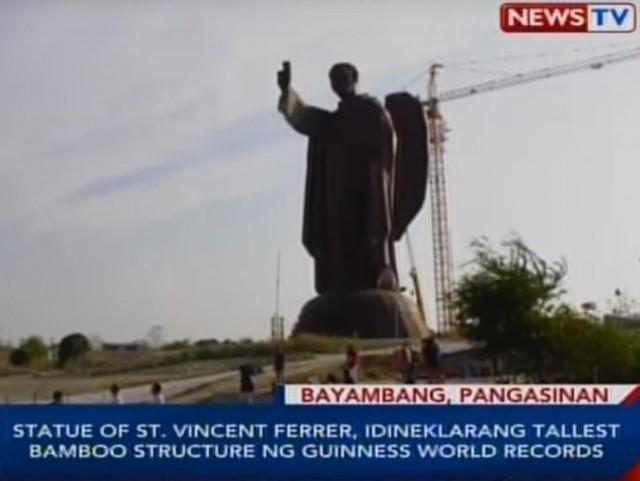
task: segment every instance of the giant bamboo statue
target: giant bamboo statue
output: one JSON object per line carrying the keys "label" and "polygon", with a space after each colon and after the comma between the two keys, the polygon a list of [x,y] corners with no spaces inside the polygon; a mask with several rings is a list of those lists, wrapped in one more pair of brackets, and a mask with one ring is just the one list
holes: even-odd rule
{"label": "giant bamboo statue", "polygon": [[[278,84],[281,91],[279,109],[289,124],[298,132],[308,137],[307,171],[303,227],[303,244],[315,262],[315,286],[319,296],[303,309],[296,331],[329,334],[355,334],[364,337],[386,337],[401,328],[403,335],[421,328],[409,325],[415,321],[407,319],[406,297],[399,294],[398,287],[394,243],[399,240],[424,203],[427,181],[427,128],[422,107],[418,99],[406,93],[393,94],[386,97],[384,107],[376,98],[357,92],[358,70],[350,63],[339,63],[330,68],[329,77],[332,88],[340,100],[334,112],[305,104],[291,86],[291,69],[287,61],[278,74]],[[391,321],[383,319],[391,315],[402,316],[400,328]]]}

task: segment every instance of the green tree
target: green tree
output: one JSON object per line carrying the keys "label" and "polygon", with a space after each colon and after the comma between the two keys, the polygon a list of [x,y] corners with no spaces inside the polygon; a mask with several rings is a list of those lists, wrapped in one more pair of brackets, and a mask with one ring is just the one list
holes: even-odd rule
{"label": "green tree", "polygon": [[31,336],[24,341],[21,345],[21,349],[25,351],[28,357],[30,362],[34,361],[34,360],[47,357],[48,353],[48,347],[40,337],[36,336]]}
{"label": "green tree", "polygon": [[60,342],[58,348],[58,364],[62,367],[69,361],[81,356],[90,350],[90,344],[86,336],[79,333],[75,333],[65,336]]}
{"label": "green tree", "polygon": [[21,348],[19,348],[12,351],[9,356],[9,361],[11,365],[19,367],[26,366],[29,362],[29,357],[26,351]]}
{"label": "green tree", "polygon": [[487,239],[483,238],[472,242],[474,256],[469,265],[470,271],[461,278],[450,298],[459,316],[463,332],[471,338],[483,342],[487,353],[493,359],[496,370],[500,359],[507,359],[512,365],[542,359],[546,354],[544,347],[545,318],[554,308],[554,301],[563,293],[561,283],[566,273],[566,265],[560,262],[549,264],[538,256],[519,238],[511,238],[502,243],[502,252],[493,249]]}
{"label": "green tree", "polygon": [[516,238],[503,243],[501,252],[494,250],[484,238],[473,243],[474,257],[470,264],[470,272],[464,275],[452,294],[452,302],[462,320],[461,326],[468,336],[483,343],[487,354],[498,364],[497,360],[506,360],[512,371],[524,373],[538,382],[636,382],[640,372],[640,336],[616,327],[604,326],[597,317],[585,311],[579,311],[561,302],[562,284],[566,271],[565,263],[547,263],[530,250],[521,240]]}
{"label": "green tree", "polygon": [[552,315],[552,330],[548,332],[545,338],[549,351],[547,370],[556,373],[562,373],[562,380],[574,382],[636,382],[640,366],[640,338],[637,334],[615,327],[601,325],[592,318],[565,306],[557,310]]}
{"label": "green tree", "polygon": [[47,357],[48,351],[47,347],[40,337],[36,336],[32,336],[21,342],[19,347],[11,352],[9,359],[10,363],[15,366],[25,366],[36,360]]}
{"label": "green tree", "polygon": [[542,337],[541,341],[545,355],[537,369],[552,376],[552,380],[579,382],[593,381],[596,367],[596,349],[599,339],[600,326],[594,322],[594,319],[574,310],[567,306],[561,305],[542,320]]}

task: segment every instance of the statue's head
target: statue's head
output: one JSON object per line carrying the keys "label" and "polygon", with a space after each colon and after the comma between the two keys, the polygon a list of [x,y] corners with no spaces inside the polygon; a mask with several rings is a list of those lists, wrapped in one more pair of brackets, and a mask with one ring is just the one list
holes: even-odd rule
{"label": "statue's head", "polygon": [[329,77],[333,91],[342,99],[350,97],[356,94],[356,87],[358,80],[358,72],[355,66],[349,63],[337,63],[330,68]]}

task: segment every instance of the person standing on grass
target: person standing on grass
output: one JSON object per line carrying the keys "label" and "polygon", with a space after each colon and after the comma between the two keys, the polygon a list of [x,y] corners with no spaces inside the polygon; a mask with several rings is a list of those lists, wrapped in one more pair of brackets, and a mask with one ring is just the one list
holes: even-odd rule
{"label": "person standing on grass", "polygon": [[124,402],[119,385],[115,383],[111,385],[110,389],[110,393],[111,397],[109,403],[112,404],[120,405],[124,404]]}
{"label": "person standing on grass", "polygon": [[273,364],[275,375],[275,381],[277,385],[283,385],[285,382],[284,372],[286,359],[285,360],[285,355],[281,346],[278,346],[274,355]]}
{"label": "person standing on grass", "polygon": [[160,383],[156,382],[154,382],[151,387],[151,404],[158,404],[162,405],[165,404],[165,398],[162,392],[162,387]]}
{"label": "person standing on grass", "polygon": [[428,375],[430,380],[441,381],[442,379],[440,356],[441,357],[440,347],[435,337],[433,335],[423,339],[422,352],[423,361],[427,369]]}
{"label": "person standing on grass", "polygon": [[416,381],[416,371],[417,365],[413,350],[409,342],[405,340],[399,352],[399,365],[400,377],[405,384],[414,384]]}
{"label": "person standing on grass", "polygon": [[63,392],[59,390],[57,390],[53,392],[52,399],[52,405],[59,405],[63,404]]}
{"label": "person standing on grass", "polygon": [[253,401],[253,397],[255,389],[252,377],[255,373],[255,369],[253,365],[247,363],[240,366],[240,389],[242,398],[245,403],[251,404]]}
{"label": "person standing on grass", "polygon": [[353,345],[347,346],[345,362],[343,368],[343,375],[345,384],[354,384],[358,382],[359,369],[360,365],[360,357],[358,353]]}

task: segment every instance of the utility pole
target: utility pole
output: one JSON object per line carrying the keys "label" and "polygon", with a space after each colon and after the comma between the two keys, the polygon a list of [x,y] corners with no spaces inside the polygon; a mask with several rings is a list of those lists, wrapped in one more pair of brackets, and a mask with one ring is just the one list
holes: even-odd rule
{"label": "utility pole", "polygon": [[277,259],[276,281],[275,304],[275,312],[271,319],[271,337],[272,341],[280,341],[284,340],[284,317],[280,315],[279,311],[280,293],[280,277],[281,255],[280,249],[278,250]]}

